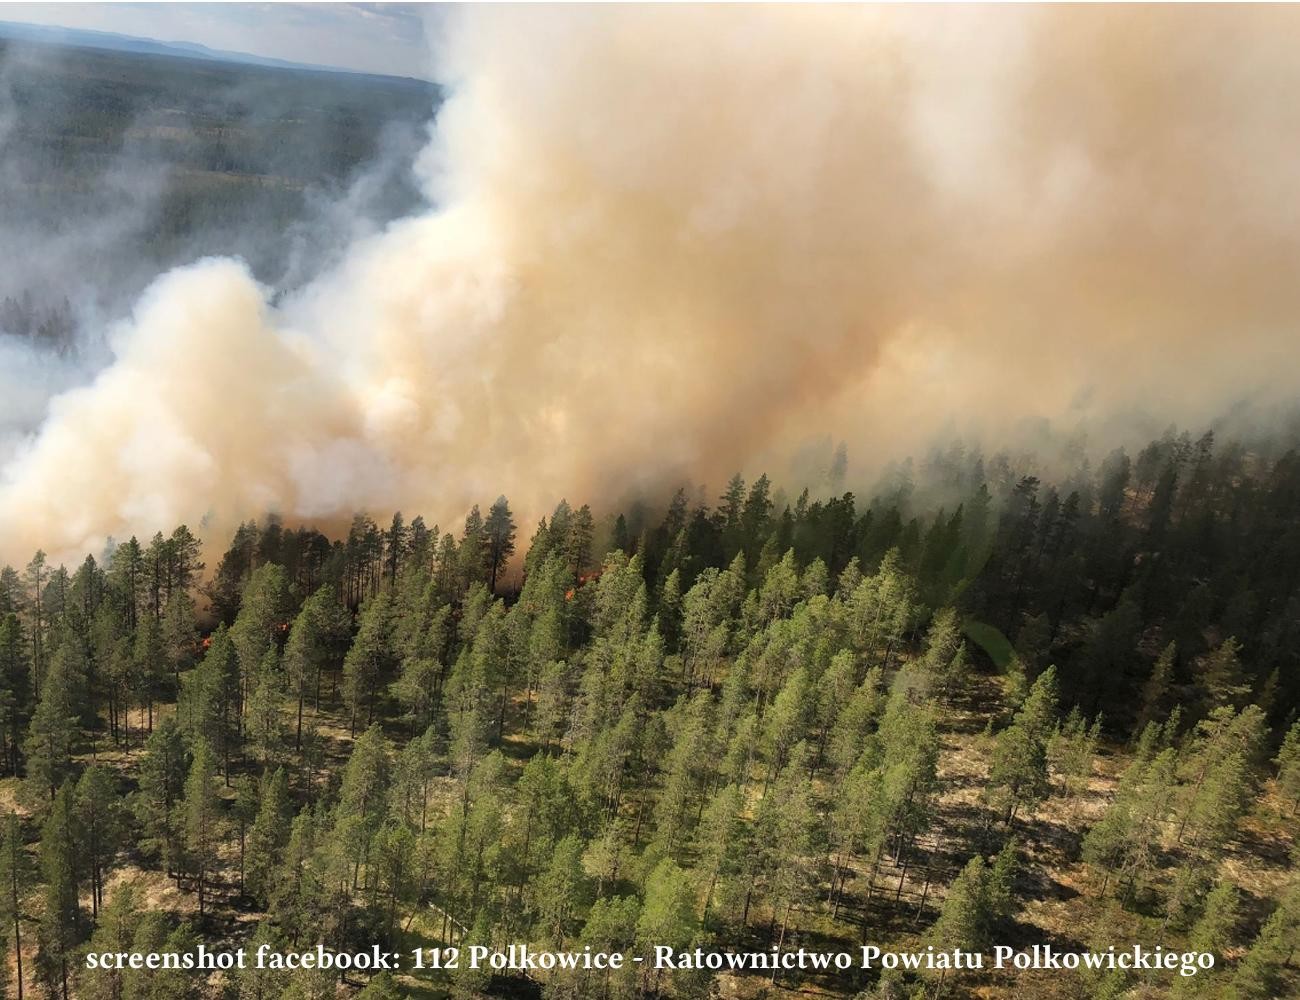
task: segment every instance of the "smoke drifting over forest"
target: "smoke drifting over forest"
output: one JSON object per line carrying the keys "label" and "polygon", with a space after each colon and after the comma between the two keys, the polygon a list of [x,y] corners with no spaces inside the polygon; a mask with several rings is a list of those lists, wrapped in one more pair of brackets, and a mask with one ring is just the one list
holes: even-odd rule
{"label": "smoke drifting over forest", "polygon": [[621,496],[778,464],[812,437],[846,437],[856,467],[924,446],[941,429],[981,433],[996,445],[1029,417],[1066,429],[1209,420],[1243,399],[1283,403],[1296,390],[1300,192],[1293,147],[1300,130],[1300,65],[1295,61],[1296,9],[912,9],[777,8],[477,9],[457,12],[444,27],[439,76],[450,89],[420,171],[437,210],[355,244],[341,265],[275,306],[240,262],[209,259],[161,277],[111,339],[114,357],[91,384],[57,395],[39,432],[7,458],[0,487],[0,554],[97,549],[105,539],[187,522],[222,528],[272,509],[291,519],[340,520],[358,509],[420,511],[445,523],[504,489],[521,515],[542,513],[562,494]]}

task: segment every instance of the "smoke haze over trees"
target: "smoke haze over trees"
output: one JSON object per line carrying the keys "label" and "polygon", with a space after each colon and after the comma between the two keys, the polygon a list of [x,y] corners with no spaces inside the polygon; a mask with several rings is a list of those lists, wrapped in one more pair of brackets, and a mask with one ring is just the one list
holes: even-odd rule
{"label": "smoke haze over trees", "polygon": [[[1300,478],[1294,141],[1300,116],[1295,9],[769,7],[458,9],[441,20],[433,84],[7,44],[0,65],[0,237],[13,257],[0,288],[0,990],[70,1000],[528,997],[549,1000],[827,995],[858,1000],[990,996],[1259,1000],[1296,994],[1300,909]],[[373,976],[255,970],[216,976],[84,969],[86,951],[187,951],[198,946],[396,951],[477,944],[649,953],[658,945],[738,951],[1024,947],[1210,950],[1217,967],[1194,979],[1125,973],[710,974],[688,969],[494,976],[472,970]]]}
{"label": "smoke haze over trees", "polygon": [[125,317],[143,289],[161,272],[211,254],[238,254],[259,280],[280,291],[300,285],[336,256],[349,241],[414,208],[422,200],[409,174],[437,94],[433,87],[413,81],[320,72],[299,72],[0,39],[0,245],[6,260],[0,287],[0,456],[11,456],[16,441],[38,429],[49,397],[88,379],[110,359],[111,324]]}

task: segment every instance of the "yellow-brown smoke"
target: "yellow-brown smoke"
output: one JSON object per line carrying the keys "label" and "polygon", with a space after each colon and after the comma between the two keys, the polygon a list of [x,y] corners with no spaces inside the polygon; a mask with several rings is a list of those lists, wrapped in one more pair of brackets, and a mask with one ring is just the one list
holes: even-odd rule
{"label": "yellow-brown smoke", "polygon": [[444,523],[504,491],[521,514],[541,513],[563,494],[585,500],[754,468],[827,431],[888,458],[947,425],[996,433],[1026,415],[1076,423],[1139,407],[1172,420],[1197,420],[1244,393],[1292,394],[1300,361],[1300,60],[1300,11],[1286,8],[899,8],[895,7],[473,8],[446,24],[440,71],[451,89],[422,166],[439,209],[353,248],[342,267],[274,310],[238,262],[208,260],[161,278],[116,338],[116,360],[90,386],[57,397],[39,434],[5,468],[0,493],[0,555],[95,549],[108,537],[203,521],[222,534],[237,519],[276,509],[290,519],[338,520],[356,510],[421,512]]}

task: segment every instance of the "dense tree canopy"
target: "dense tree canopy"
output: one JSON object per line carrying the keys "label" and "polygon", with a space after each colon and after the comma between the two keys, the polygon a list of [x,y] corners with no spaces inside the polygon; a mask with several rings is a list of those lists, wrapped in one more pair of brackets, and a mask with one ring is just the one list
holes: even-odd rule
{"label": "dense tree canopy", "polygon": [[[1197,984],[1209,995],[1275,996],[1297,984],[1289,953],[1297,929],[1295,876],[1249,845],[1269,836],[1295,846],[1287,819],[1300,801],[1300,575],[1300,460],[1169,434],[1131,458],[1120,452],[1049,479],[1038,465],[954,449],[888,475],[876,497],[787,495],[767,479],[731,479],[715,506],[675,498],[603,517],[560,501],[517,558],[515,517],[503,496],[451,533],[396,514],[386,529],[360,513],[340,540],[271,518],[243,524],[206,577],[198,539],[184,525],[143,545],[131,538],[69,573],[39,552],[24,569],[0,573],[0,755],[19,802],[0,843],[0,919],[19,980],[52,995],[138,997],[225,990],[256,997],[327,995],[338,977],[256,975],[200,981],[186,972],[98,977],[78,964],[78,948],[172,948],[229,934],[228,917],[247,912],[234,937],[281,947],[426,947],[519,942],[649,953],[653,946],[734,948],[851,947],[862,940],[981,949],[1009,934],[1052,935],[1070,921],[1240,955]],[[643,969],[551,975],[531,984],[546,997],[706,996],[717,977]],[[913,989],[958,996],[978,981],[964,974],[808,978],[782,972],[765,985],[894,996]],[[465,972],[422,972],[456,997],[513,987]],[[409,973],[369,980],[365,996],[405,995]],[[1069,903],[1045,903],[1044,883],[1068,877],[1082,890]],[[1228,859],[1258,870],[1255,895],[1238,893]]]}

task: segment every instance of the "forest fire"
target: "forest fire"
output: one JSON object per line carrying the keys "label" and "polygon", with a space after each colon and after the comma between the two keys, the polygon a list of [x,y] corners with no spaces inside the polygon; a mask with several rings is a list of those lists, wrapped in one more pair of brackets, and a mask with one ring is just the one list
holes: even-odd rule
{"label": "forest fire", "polygon": [[[1293,149],[1300,84],[1278,39],[1295,36],[1295,8],[1185,13],[1143,8],[943,11],[773,4],[746,12],[745,45],[721,50],[703,40],[732,36],[726,7],[625,7],[546,12],[465,9],[450,17],[451,86],[418,178],[437,207],[341,251],[341,264],[295,292],[270,296],[236,258],[208,258],[160,277],[112,340],[112,360],[92,381],[60,396],[0,477],[0,545],[12,559],[35,537],[51,552],[101,550],[107,539],[156,530],[153,520],[209,524],[224,531],[270,507],[294,522],[346,519],[356,510],[419,509],[444,522],[465,514],[478,484],[509,468],[503,488],[531,515],[568,492],[607,502],[627,492],[650,499],[683,482],[713,483],[757,463],[788,476],[832,426],[851,446],[858,489],[905,450],[923,450],[948,429],[1018,447],[1026,434],[1088,435],[1122,413],[1128,429],[1199,422],[1248,398],[1256,406],[1292,398],[1298,365],[1279,364],[1300,305],[1289,230],[1278,229],[1278,205],[1294,205]],[[1178,391],[1154,392],[1170,356],[1208,359],[1183,371]],[[863,54],[876,50],[906,72],[863,72]],[[757,93],[783,128],[752,130]],[[1133,58],[1132,37],[1160,37],[1159,56]],[[611,357],[636,378],[615,378],[598,359]],[[666,115],[662,94],[696,95]],[[1095,66],[1084,88],[1066,67]],[[1248,76],[1231,55],[1251,51]],[[1044,350],[1043,323],[1057,332]]]}
{"label": "forest fire", "polygon": [[575,585],[567,589],[564,596],[566,601],[572,601],[576,594],[578,589],[592,582],[600,580],[601,570],[596,569],[583,572],[579,574]]}
{"label": "forest fire", "polygon": [[[341,205],[347,237],[317,270],[266,281],[230,246],[161,277],[111,335],[98,369],[49,394],[0,463],[0,549],[0,587],[0,997],[25,978],[48,998],[438,996],[753,998],[1029,997],[1260,1000],[1299,995],[1300,811],[1300,283],[1295,282],[1300,10],[816,5],[464,6],[440,15],[440,106],[411,217],[372,226]],[[403,972],[351,983],[336,969],[229,968],[219,977],[107,975],[85,955],[182,955],[193,951],[392,954]],[[516,943],[559,955],[626,954],[628,968],[504,961],[476,971],[455,960]],[[371,95],[301,155],[319,159],[383,102]],[[321,68],[285,71],[284,108],[313,103]],[[1038,941],[1117,960],[1107,967],[1035,960]],[[1190,993],[1170,962],[1193,952],[1217,958]],[[139,72],[155,110],[174,99],[151,58]],[[924,956],[991,955],[1023,946],[1003,969]],[[73,110],[96,129],[119,84]],[[8,127],[9,64],[0,40],[0,132]],[[152,197],[180,230],[198,211]],[[211,66],[176,61],[202,92]]]}

